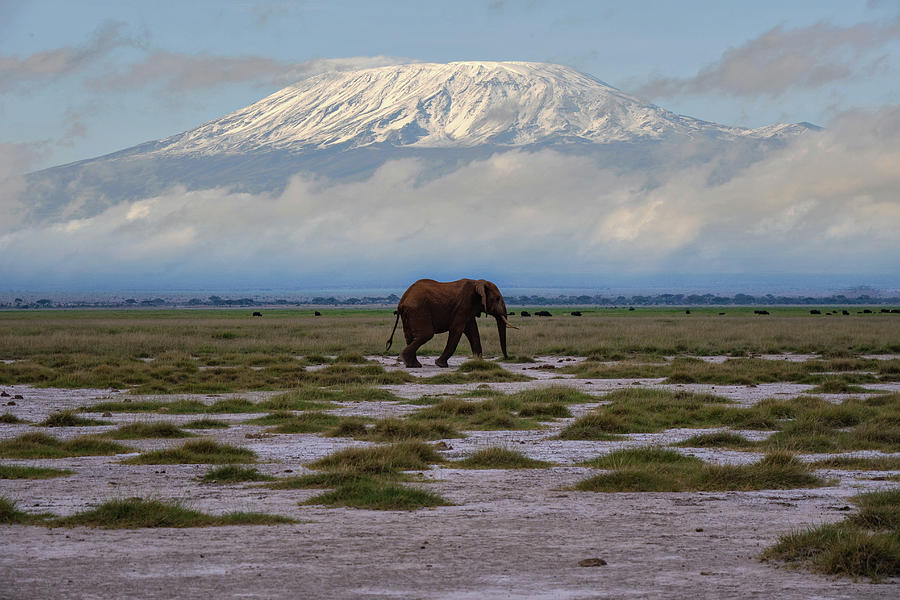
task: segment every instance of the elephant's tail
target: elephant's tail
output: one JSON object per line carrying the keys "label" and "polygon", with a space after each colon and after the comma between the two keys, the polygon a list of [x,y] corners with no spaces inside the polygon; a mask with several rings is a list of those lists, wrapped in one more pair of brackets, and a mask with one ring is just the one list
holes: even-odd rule
{"label": "elephant's tail", "polygon": [[395,331],[396,331],[400,316],[400,312],[399,309],[395,311],[396,316],[397,315],[393,329],[390,337],[386,344],[385,350],[383,354],[387,354],[388,350],[390,349]]}

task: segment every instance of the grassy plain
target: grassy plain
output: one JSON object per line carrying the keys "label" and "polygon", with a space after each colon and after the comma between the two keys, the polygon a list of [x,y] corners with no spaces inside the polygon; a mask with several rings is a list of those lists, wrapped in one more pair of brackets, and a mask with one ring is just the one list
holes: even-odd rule
{"label": "grassy plain", "polygon": [[[251,310],[90,310],[0,311],[0,359],[11,362],[0,363],[0,384],[27,384],[62,387],[109,387],[149,393],[212,393],[247,390],[290,389],[303,385],[364,385],[408,382],[410,375],[400,372],[385,373],[378,365],[362,364],[362,356],[382,353],[395,318],[389,309],[327,310],[320,318],[303,309],[263,310],[263,318],[251,318]],[[682,309],[660,308],[583,310],[584,317],[571,317],[564,311],[551,309],[554,317],[510,317],[521,329],[509,332],[509,350],[520,360],[543,354],[586,356],[597,359],[583,368],[594,369],[597,376],[664,376],[683,382],[728,380],[727,371],[737,369],[748,384],[772,379],[793,380],[810,376],[810,371],[790,366],[777,368],[797,371],[761,376],[755,363],[736,363],[725,367],[684,363],[670,366],[635,364],[607,368],[598,361],[632,359],[638,362],[675,355],[725,355],[742,358],[755,353],[817,353],[827,359],[819,367],[842,366],[838,360],[869,353],[900,353],[900,316],[880,313],[839,316],[809,315],[807,308],[772,308],[769,315],[755,315],[750,307],[694,309],[688,316]],[[875,369],[877,377],[900,377],[900,361],[846,363],[853,371]],[[480,319],[481,337],[487,357],[500,354],[493,319]],[[442,350],[447,335],[439,335],[419,350],[422,355],[436,355]],[[449,374],[458,379],[498,378],[503,373],[477,372]],[[859,375],[839,380],[848,386],[873,380]],[[321,370],[305,371],[310,364],[325,365]],[[625,375],[625,368],[643,375]],[[457,352],[468,352],[464,341]]]}

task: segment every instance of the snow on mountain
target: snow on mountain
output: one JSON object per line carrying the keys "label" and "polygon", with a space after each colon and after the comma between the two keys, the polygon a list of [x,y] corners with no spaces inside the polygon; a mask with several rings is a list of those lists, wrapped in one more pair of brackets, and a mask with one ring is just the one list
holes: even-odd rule
{"label": "snow on mountain", "polygon": [[549,140],[605,143],[663,139],[675,135],[723,138],[762,138],[796,134],[803,126],[779,124],[757,129],[724,126],[676,114],[643,101],[569,67],[545,63],[477,61],[442,64],[412,64],[319,75],[283,89],[247,107],[159,143],[157,153],[205,155],[247,153],[262,150],[300,152],[339,148],[350,149],[385,143],[399,147],[422,148],[461,148],[485,145],[518,146],[541,143]]}

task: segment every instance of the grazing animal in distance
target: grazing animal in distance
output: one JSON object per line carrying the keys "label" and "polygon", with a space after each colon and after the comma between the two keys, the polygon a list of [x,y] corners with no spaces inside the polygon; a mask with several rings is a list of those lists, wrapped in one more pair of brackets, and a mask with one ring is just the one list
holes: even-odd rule
{"label": "grazing animal in distance", "polygon": [[766,310],[754,310],[754,314],[763,315],[769,315],[770,313]]}
{"label": "grazing animal in distance", "polygon": [[850,312],[845,309],[841,311],[842,313],[842,315],[850,315]]}
{"label": "grazing animal in distance", "polygon": [[541,310],[536,312],[535,315],[538,316],[545,317],[549,317],[553,315],[550,312],[545,310]]}
{"label": "grazing animal in distance", "polygon": [[256,311],[252,313],[253,318],[254,317],[262,317],[262,313],[258,311]]}
{"label": "grazing animal in distance", "polygon": [[319,317],[317,316],[322,316],[322,313],[318,311],[314,311],[314,316]]}
{"label": "grazing animal in distance", "polygon": [[529,317],[532,315],[527,311],[524,310],[520,313],[522,317]]}
{"label": "grazing animal in distance", "polygon": [[517,314],[513,311],[511,311],[507,313],[507,316],[514,316]]}
{"label": "grazing animal in distance", "polygon": [[822,314],[820,310],[816,309],[812,309],[808,312],[812,315],[820,315]]}
{"label": "grazing animal in distance", "polygon": [[570,313],[571,316],[575,316],[578,317],[582,316],[582,312],[580,311],[574,311]]}
{"label": "grazing animal in distance", "polygon": [[691,314],[691,311],[688,309],[686,309],[685,312],[685,314]]}
{"label": "grazing animal in distance", "polygon": [[485,280],[462,279],[452,282],[440,282],[429,279],[422,279],[412,284],[403,295],[398,304],[394,328],[386,345],[385,352],[389,351],[398,322],[402,320],[403,330],[407,345],[399,354],[407,368],[417,368],[422,366],[416,358],[416,351],[437,333],[449,332],[447,343],[443,352],[435,361],[435,365],[444,368],[448,367],[448,360],[454,353],[462,335],[466,335],[474,356],[481,357],[482,350],[476,318],[483,312],[494,317],[496,321],[503,357],[507,359],[506,328],[518,329],[509,323],[504,299],[495,283]]}

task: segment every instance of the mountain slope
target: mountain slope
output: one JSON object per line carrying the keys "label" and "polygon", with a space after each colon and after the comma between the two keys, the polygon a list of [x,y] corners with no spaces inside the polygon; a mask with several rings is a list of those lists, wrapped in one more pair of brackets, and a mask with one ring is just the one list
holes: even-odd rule
{"label": "mountain slope", "polygon": [[34,173],[29,176],[30,221],[52,218],[69,205],[68,216],[91,216],[118,202],[154,195],[177,184],[189,189],[224,187],[245,191],[278,193],[292,176],[302,172],[332,179],[364,178],[389,160],[414,157],[422,163],[424,176],[441,173],[500,151],[547,149],[588,156],[600,166],[621,171],[690,165],[729,157],[715,176],[725,178],[791,138],[816,127],[808,124],[777,124],[756,129],[725,126],[679,115],[648,103],[568,67],[542,63],[508,62],[458,62],[446,64],[411,64],[315,76],[281,90],[249,106],[175,136],[142,144],[116,153]]}
{"label": "mountain slope", "polygon": [[481,145],[520,146],[545,142],[551,139],[598,143],[656,140],[675,135],[733,138],[742,136],[763,138],[788,133],[801,126],[779,125],[756,130],[724,126],[678,115],[642,101],[570,68],[554,64],[515,62],[460,62],[445,64],[412,64],[317,76],[288,87],[248,107],[162,142],[161,151],[173,153],[242,153],[269,150],[309,151],[334,147],[355,148],[379,143],[420,148],[472,147]]}

